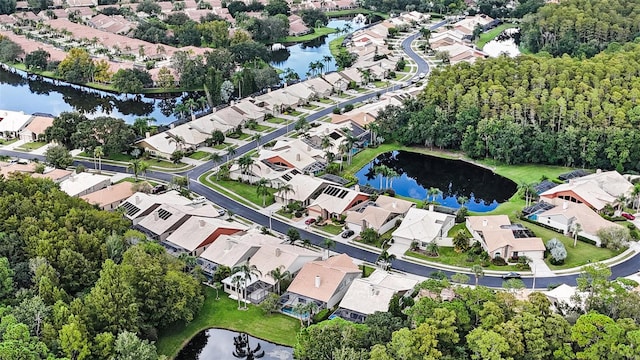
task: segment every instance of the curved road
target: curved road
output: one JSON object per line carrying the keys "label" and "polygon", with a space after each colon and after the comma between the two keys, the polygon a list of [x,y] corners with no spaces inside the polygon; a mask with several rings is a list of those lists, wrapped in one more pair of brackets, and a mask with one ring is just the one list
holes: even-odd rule
{"label": "curved road", "polygon": [[[272,217],[270,222],[269,217],[254,209],[237,202],[199,183],[197,178],[220,164],[208,162],[186,172],[178,173],[168,173],[157,171],[150,171],[146,174],[148,178],[169,182],[176,175],[186,175],[190,180],[190,189],[211,201],[257,224],[268,227],[271,222],[272,229],[285,235],[291,225]],[[338,242],[333,251],[340,253],[345,253],[351,257],[372,263],[376,261],[378,254],[361,248]],[[428,276],[433,273],[442,270],[435,268],[398,259],[392,261],[392,267],[397,270],[422,276]],[[638,264],[640,260],[640,253],[621,263],[612,267],[613,278],[629,275],[638,271]],[[418,64],[418,73],[429,73],[429,68],[427,62],[412,50],[410,45],[421,33],[417,33],[406,38],[402,43],[403,50]],[[574,286],[577,275],[536,278],[536,288],[545,288],[550,285],[564,283]],[[343,102],[340,106],[361,102],[384,92],[397,90],[407,84],[398,84],[384,90],[363,95]],[[302,229],[298,229],[302,237],[308,239],[316,245],[320,245],[325,238],[312,232]],[[44,156],[31,155],[16,151],[0,150],[0,155],[22,158],[36,158],[44,161]],[[503,280],[499,277],[486,276],[480,279],[479,284],[494,287],[501,287]],[[263,136],[261,141],[265,143],[284,135],[288,131],[286,126]],[[239,157],[259,146],[255,140],[236,149],[235,157]],[[311,122],[331,113],[333,108],[327,108],[306,117],[307,121]],[[119,172],[127,172],[126,167],[108,164],[103,164],[102,168],[106,171]],[[94,164],[90,161],[74,161],[75,165],[81,164],[88,168],[93,168]],[[525,285],[531,289],[533,283],[533,278],[523,278]],[[430,27],[434,30],[444,25],[446,20]],[[450,276],[453,272],[443,271]]]}

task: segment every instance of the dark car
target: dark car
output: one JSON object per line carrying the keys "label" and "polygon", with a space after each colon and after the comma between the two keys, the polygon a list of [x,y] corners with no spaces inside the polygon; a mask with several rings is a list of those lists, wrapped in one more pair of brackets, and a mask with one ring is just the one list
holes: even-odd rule
{"label": "dark car", "polygon": [[152,192],[153,194],[157,194],[162,192],[166,190],[166,185],[160,184],[158,185],[157,185],[152,188]]}
{"label": "dark car", "polygon": [[354,235],[355,232],[352,230],[348,230],[344,231],[341,235],[342,238],[346,238],[345,239],[350,237]]}
{"label": "dark car", "polygon": [[316,219],[314,218],[310,218],[306,220],[305,223],[306,225],[310,225],[315,223],[316,221]]}
{"label": "dark car", "polygon": [[631,220],[635,220],[635,216],[631,214],[624,212],[620,215],[626,219]]}
{"label": "dark car", "polygon": [[509,272],[509,273],[502,275],[502,278],[506,280],[513,279],[521,279],[521,275],[519,273],[513,272]]}

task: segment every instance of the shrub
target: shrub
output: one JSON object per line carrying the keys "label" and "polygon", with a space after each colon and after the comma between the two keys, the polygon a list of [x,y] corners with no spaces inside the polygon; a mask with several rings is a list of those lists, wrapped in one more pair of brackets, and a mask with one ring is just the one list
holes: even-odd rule
{"label": "shrub", "polygon": [[337,107],[333,108],[332,112],[334,113],[332,114],[341,114],[341,109]]}
{"label": "shrub", "polygon": [[352,104],[348,104],[344,106],[344,111],[347,112],[348,112],[354,109],[354,105]]}
{"label": "shrub", "polygon": [[461,223],[465,221],[468,214],[468,209],[465,207],[463,206],[459,208],[456,214],[456,217],[455,222],[457,223]]}
{"label": "shrub", "polygon": [[550,262],[554,265],[559,265],[563,264],[567,256],[567,251],[563,243],[556,239],[557,238],[553,238],[546,242],[546,247],[549,252],[551,256]]}
{"label": "shrub", "polygon": [[498,266],[506,266],[507,264],[507,263],[504,258],[503,258],[499,256],[494,258],[491,261],[492,264]]}
{"label": "shrub", "polygon": [[332,312],[331,309],[323,309],[314,315],[312,318],[313,323],[318,323],[328,319]]}

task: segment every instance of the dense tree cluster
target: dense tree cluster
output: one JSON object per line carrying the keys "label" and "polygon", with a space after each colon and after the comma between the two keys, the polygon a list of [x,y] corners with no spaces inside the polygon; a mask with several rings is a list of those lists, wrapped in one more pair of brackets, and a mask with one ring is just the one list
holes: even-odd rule
{"label": "dense tree cluster", "polygon": [[0,0],[0,15],[5,14],[11,14],[15,12],[16,8],[16,0]]}
{"label": "dense tree cluster", "polygon": [[131,224],[119,214],[99,210],[80,199],[71,197],[59,190],[57,185],[50,180],[33,178],[23,174],[13,174],[7,179],[0,179],[0,283],[0,359],[128,359],[131,354],[139,354],[135,359],[154,360],[159,359],[153,345],[141,338],[155,340],[157,329],[178,321],[189,321],[195,316],[203,302],[199,280],[192,275],[183,271],[184,263],[166,253],[163,247],[157,244],[146,242],[143,234],[128,229]]}
{"label": "dense tree cluster", "polygon": [[523,55],[513,59],[503,57],[480,61],[472,65],[463,63],[433,71],[421,100],[408,102],[404,108],[389,107],[379,115],[379,132],[385,139],[395,139],[405,144],[417,144],[442,148],[461,149],[474,158],[490,157],[508,163],[542,163],[593,168],[615,168],[621,171],[640,171],[640,153],[639,142],[640,106],[636,104],[640,95],[640,45],[628,43],[616,51],[612,49],[590,59],[536,57]]}
{"label": "dense tree cluster", "polygon": [[[401,311],[395,304],[388,313],[377,313],[368,317],[364,324],[356,324],[337,319],[326,321],[301,330],[295,350],[296,359],[308,360],[333,359],[387,360],[458,359],[510,359],[514,360],[545,359],[637,359],[640,355],[640,336],[639,315],[631,309],[640,304],[639,294],[626,290],[637,284],[627,280],[609,281],[610,271],[606,268],[589,267],[577,282],[582,295],[575,299],[585,307],[569,308],[565,303],[555,304],[560,311],[554,311],[547,297],[540,293],[532,293],[526,301],[516,299],[514,291],[497,292],[483,287],[470,288],[458,286],[453,287],[456,295],[453,300],[445,301],[427,296],[421,298]],[[446,280],[428,280],[419,287],[436,294],[450,285]]]}
{"label": "dense tree cluster", "polygon": [[613,42],[624,43],[632,40],[640,35],[640,3],[636,1],[612,0],[568,0],[553,4],[548,4],[540,8],[534,15],[526,17],[522,25],[522,40],[524,45],[533,52],[545,51],[555,56],[566,55],[591,57],[605,49]]}
{"label": "dense tree cluster", "polygon": [[360,3],[366,8],[385,13],[389,13],[393,11],[410,11],[414,10],[422,12],[430,12],[432,11],[441,13],[459,12],[468,8],[464,1],[460,0],[438,0],[434,1],[418,0],[365,0]]}
{"label": "dense tree cluster", "polygon": [[15,61],[20,55],[24,53],[23,49],[17,44],[4,36],[0,35],[0,62],[6,62],[11,63]]}

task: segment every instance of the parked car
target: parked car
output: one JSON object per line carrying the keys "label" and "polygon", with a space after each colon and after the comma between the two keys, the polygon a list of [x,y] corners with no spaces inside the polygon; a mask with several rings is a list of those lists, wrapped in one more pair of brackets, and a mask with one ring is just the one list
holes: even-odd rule
{"label": "parked car", "polygon": [[195,198],[194,198],[192,202],[194,204],[200,204],[205,202],[206,200],[207,199],[203,196],[199,196]]}
{"label": "parked car", "polygon": [[352,230],[348,230],[344,231],[341,235],[342,238],[346,238],[345,239],[350,237],[354,235],[355,232]]}
{"label": "parked car", "polygon": [[628,220],[635,220],[635,216],[631,214],[624,212],[620,215],[623,217]]}
{"label": "parked car", "polygon": [[225,215],[227,211],[224,209],[218,209],[218,213],[220,217],[221,216]]}
{"label": "parked car", "polygon": [[310,225],[316,223],[316,219],[314,218],[308,218],[305,222],[306,225]]}
{"label": "parked car", "polygon": [[519,273],[515,272],[509,272],[509,273],[502,275],[502,278],[506,280],[511,279],[521,279],[521,275]]}
{"label": "parked car", "polygon": [[166,185],[162,184],[158,184],[152,188],[152,194],[157,194],[162,192],[166,190]]}

